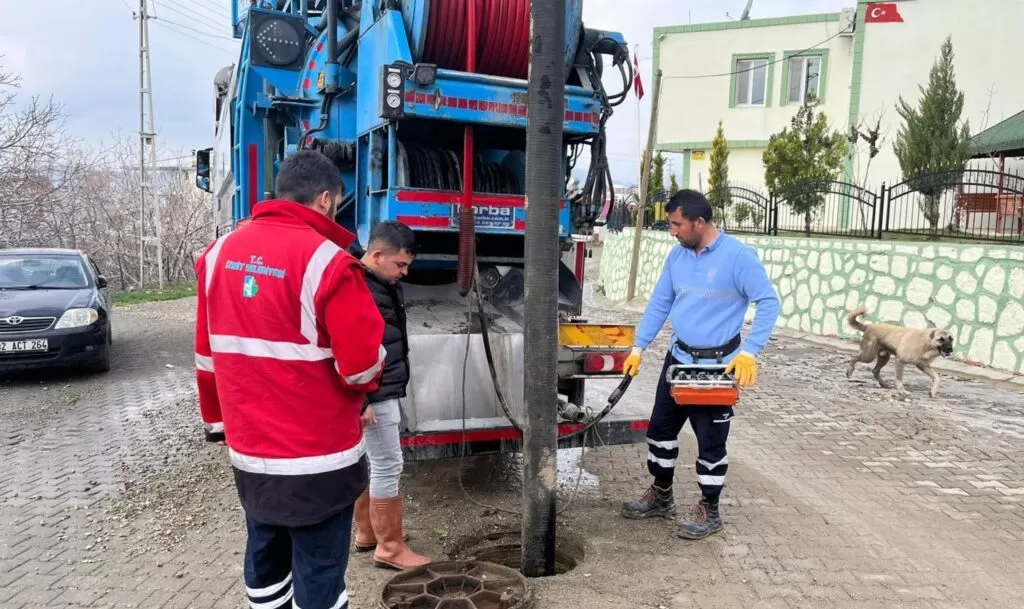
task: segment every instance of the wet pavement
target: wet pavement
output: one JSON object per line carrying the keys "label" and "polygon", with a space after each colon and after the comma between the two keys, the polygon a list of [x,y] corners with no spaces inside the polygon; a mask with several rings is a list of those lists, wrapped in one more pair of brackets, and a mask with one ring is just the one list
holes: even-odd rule
{"label": "wet pavement", "polygon": [[[983,382],[944,378],[938,398],[927,397],[928,378],[908,369],[906,401],[877,386],[864,367],[849,381],[845,376],[846,352],[777,336],[760,359],[759,386],[744,393],[732,429],[729,476],[722,506],[727,529],[720,535],[696,544],[674,538],[672,522],[631,522],[617,516],[619,502],[642,493],[648,483],[645,446],[615,446],[559,453],[559,527],[586,538],[586,559],[570,574],[536,582],[539,607],[602,609],[621,606],[680,609],[694,607],[983,607],[1024,605],[1024,439],[1024,395]],[[192,380],[192,299],[124,309],[116,328],[113,372],[98,376],[37,378],[0,384],[0,605],[13,609],[33,607],[242,607],[243,523],[223,450],[202,443]],[[457,548],[463,535],[518,527],[519,463],[516,456],[406,463],[403,483],[413,547],[438,558]],[[370,607],[390,573],[370,568],[368,556],[353,556],[349,578],[353,608]],[[623,399],[631,409],[649,408],[666,339],[664,333],[646,354],[643,369]],[[696,498],[694,439],[686,427],[676,486],[681,512]],[[588,293],[588,315],[595,321],[636,321],[638,313],[615,310]],[[602,400],[615,384],[592,383],[590,399]]]}

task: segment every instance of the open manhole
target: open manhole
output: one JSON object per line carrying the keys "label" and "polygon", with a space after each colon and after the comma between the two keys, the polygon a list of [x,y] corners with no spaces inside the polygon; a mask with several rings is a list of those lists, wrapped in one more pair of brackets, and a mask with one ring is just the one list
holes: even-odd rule
{"label": "open manhole", "polygon": [[383,589],[381,607],[388,609],[527,609],[532,598],[526,579],[515,570],[496,564],[474,560],[433,563],[405,571],[394,576]]}
{"label": "open manhole", "polygon": [[[480,535],[463,540],[452,553],[452,558],[459,558],[490,562],[510,568],[519,573],[522,568],[522,554],[521,531],[511,531],[507,530]],[[556,538],[555,551],[555,576],[568,573],[580,565],[585,557],[584,543],[568,533],[559,533]]]}

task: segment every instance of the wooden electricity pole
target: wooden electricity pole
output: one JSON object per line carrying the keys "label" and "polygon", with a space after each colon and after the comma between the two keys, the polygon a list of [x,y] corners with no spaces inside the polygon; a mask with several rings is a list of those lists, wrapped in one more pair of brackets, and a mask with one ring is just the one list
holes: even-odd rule
{"label": "wooden electricity pole", "polygon": [[640,249],[645,217],[653,151],[656,135],[662,76],[660,68],[655,75],[654,83],[652,109],[650,118],[648,138],[642,162],[641,179],[638,195],[638,208],[634,230],[634,236],[630,269],[627,291],[627,301],[631,301],[635,296]]}

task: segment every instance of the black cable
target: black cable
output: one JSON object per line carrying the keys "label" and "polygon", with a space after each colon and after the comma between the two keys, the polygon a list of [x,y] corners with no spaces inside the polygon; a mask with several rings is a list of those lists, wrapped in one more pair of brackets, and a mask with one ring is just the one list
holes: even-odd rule
{"label": "black cable", "polygon": [[232,56],[236,56],[237,51],[232,51],[211,43],[187,32],[177,29],[165,20],[153,19],[152,22],[157,25],[173,33],[183,36]]}
{"label": "black cable", "polygon": [[810,52],[827,43],[848,31],[849,30],[840,30],[840,31],[826,39],[812,46],[790,55],[784,55],[782,58],[766,62],[765,66],[758,66],[742,70],[713,74],[682,76],[662,76],[662,80],[673,79],[694,79],[711,78],[729,76],[750,72],[757,69],[782,62],[795,57],[800,57]]}
{"label": "black cable", "polygon": [[188,30],[190,30],[198,34],[212,38],[233,41],[237,41],[234,38],[227,36],[206,32],[190,26],[162,17],[150,17],[156,22],[162,22]]}
{"label": "black cable", "polygon": [[[466,422],[466,377],[470,347],[471,333],[469,327],[466,334],[466,345],[462,367],[461,396],[461,405],[462,439],[460,445],[460,450],[457,477],[460,489],[467,500],[481,508],[510,514],[515,516],[522,517],[522,512],[484,503],[471,497],[464,485],[463,474],[464,469],[463,465],[468,445]],[[584,436],[577,477],[573,491],[568,500],[555,514],[561,515],[570,507],[579,492],[584,468],[584,459],[586,452],[586,436]],[[483,317],[482,308],[479,298],[479,266],[475,264],[474,271],[473,288],[477,295],[477,303]],[[495,388],[504,409],[505,405],[500,392],[492,359],[488,355],[488,362]],[[515,427],[516,424],[506,408],[506,415]],[[489,354],[488,340],[484,337],[485,351]],[[469,310],[469,319],[472,320],[472,301],[470,301]],[[592,425],[576,433],[587,433]],[[603,444],[603,440],[595,430],[595,435]],[[481,324],[486,322],[482,319]]]}
{"label": "black cable", "polygon": [[620,400],[631,383],[633,376],[626,374],[623,378],[618,386],[609,397],[606,407],[596,416],[585,421],[583,427],[577,431],[572,433],[569,437],[585,434],[595,426],[611,412]]}
{"label": "black cable", "polygon": [[[480,319],[482,340],[490,374],[496,395],[504,413],[513,427],[519,432],[523,432],[522,426],[516,421],[507,404],[497,376],[487,328],[487,322],[479,286],[479,266],[475,265],[474,269],[473,290],[475,292],[477,308]],[[465,379],[463,375],[463,391],[465,384]]]}

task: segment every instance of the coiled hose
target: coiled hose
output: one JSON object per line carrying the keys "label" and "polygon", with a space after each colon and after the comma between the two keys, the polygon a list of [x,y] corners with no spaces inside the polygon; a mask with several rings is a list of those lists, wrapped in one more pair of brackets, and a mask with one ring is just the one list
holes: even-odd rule
{"label": "coiled hose", "polygon": [[529,65],[529,16],[530,0],[432,0],[422,61],[435,64],[444,69],[464,70],[467,62],[469,3],[474,1],[477,20],[476,44],[476,73],[513,78],[526,79]]}

